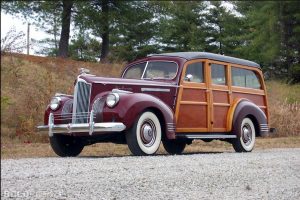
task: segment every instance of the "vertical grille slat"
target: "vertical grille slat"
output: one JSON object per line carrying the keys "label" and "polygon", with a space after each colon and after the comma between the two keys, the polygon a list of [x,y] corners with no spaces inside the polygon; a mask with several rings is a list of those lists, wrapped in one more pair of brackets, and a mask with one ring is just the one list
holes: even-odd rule
{"label": "vertical grille slat", "polygon": [[78,80],[76,85],[75,88],[74,97],[73,114],[73,118],[72,123],[88,123],[88,117],[90,98],[91,88],[91,84],[89,84],[84,81],[82,81]]}

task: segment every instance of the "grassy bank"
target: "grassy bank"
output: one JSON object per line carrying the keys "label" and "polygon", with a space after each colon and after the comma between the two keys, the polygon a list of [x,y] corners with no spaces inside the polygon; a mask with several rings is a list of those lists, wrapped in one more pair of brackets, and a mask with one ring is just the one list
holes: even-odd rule
{"label": "grassy bank", "polygon": [[[48,103],[51,96],[58,92],[67,93],[71,94],[73,91],[73,84],[78,72],[79,68],[84,67],[89,68],[93,74],[100,76],[115,77],[119,77],[124,64],[105,64],[82,62],[72,60],[55,58],[47,58],[35,56],[28,56],[17,54],[12,55],[1,55],[1,144],[19,143],[22,144],[26,143],[47,142],[47,137],[36,135],[35,125],[43,123],[43,115],[45,107]],[[271,126],[277,128],[277,136],[295,136],[300,135],[300,85],[287,85],[277,81],[269,81],[267,84],[271,118]]]}

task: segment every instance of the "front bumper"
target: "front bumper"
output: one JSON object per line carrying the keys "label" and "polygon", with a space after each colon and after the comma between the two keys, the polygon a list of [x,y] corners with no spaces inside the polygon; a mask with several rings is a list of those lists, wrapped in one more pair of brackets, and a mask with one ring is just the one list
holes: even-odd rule
{"label": "front bumper", "polygon": [[90,123],[72,124],[73,123],[67,124],[59,124],[55,125],[54,122],[54,118],[52,113],[50,113],[48,123],[48,125],[38,126],[37,129],[39,131],[48,131],[48,134],[51,138],[55,132],[55,134],[78,133],[83,133],[85,132],[90,134],[88,135],[91,135],[95,132],[120,132],[126,129],[126,127],[123,123],[117,122],[96,123],[94,123],[92,119],[90,119]]}

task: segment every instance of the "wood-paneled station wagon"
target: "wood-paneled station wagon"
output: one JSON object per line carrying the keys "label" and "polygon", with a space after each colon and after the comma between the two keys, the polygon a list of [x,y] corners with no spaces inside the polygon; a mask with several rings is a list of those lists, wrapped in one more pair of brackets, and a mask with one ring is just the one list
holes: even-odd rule
{"label": "wood-paneled station wagon", "polygon": [[84,68],[75,80],[74,95],[56,94],[52,99],[45,112],[44,125],[37,128],[41,131],[47,131],[50,138],[50,143],[55,153],[60,156],[77,156],[86,145],[102,142],[127,143],[130,150],[134,155],[152,155],[158,150],[161,140],[166,151],[172,154],[181,154],[187,144],[191,144],[194,139],[200,139],[208,142],[214,139],[230,142],[236,152],[249,152],[253,150],[256,137],[268,135],[269,131],[269,117],[266,90],[262,73],[259,64],[246,60],[204,52],[178,52],[152,55],[140,60],[131,63],[126,66],[120,78],[104,78],[89,74]]}

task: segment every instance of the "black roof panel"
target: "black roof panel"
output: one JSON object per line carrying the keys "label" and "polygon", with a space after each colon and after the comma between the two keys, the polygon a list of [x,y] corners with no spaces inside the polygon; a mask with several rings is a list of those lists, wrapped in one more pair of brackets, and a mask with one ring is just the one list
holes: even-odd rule
{"label": "black roof panel", "polygon": [[259,64],[255,63],[255,62],[243,59],[217,54],[205,52],[173,52],[175,53],[152,54],[147,57],[158,56],[166,56],[179,57],[183,58],[187,60],[200,59],[209,59],[213,60],[226,62],[243,65],[255,67],[260,68]]}

